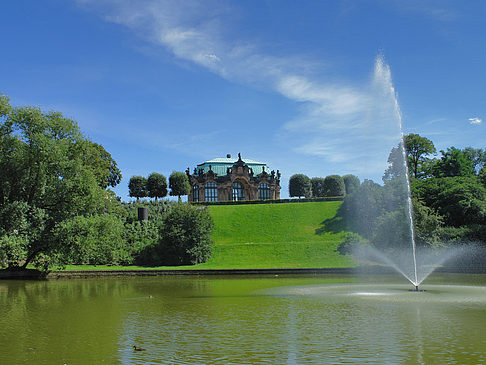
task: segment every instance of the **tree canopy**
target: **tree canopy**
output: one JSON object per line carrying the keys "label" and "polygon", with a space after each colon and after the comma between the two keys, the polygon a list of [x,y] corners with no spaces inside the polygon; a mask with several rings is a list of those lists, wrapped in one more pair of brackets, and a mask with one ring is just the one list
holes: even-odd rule
{"label": "tree canopy", "polygon": [[473,165],[473,161],[468,158],[462,151],[454,147],[449,147],[446,151],[440,150],[442,155],[441,159],[437,161],[434,167],[434,176],[437,177],[472,176],[475,173]]}
{"label": "tree canopy", "polygon": [[290,197],[304,197],[308,198],[312,196],[312,186],[311,181],[309,177],[303,174],[295,174],[290,177],[289,182],[289,193]]}
{"label": "tree canopy", "polygon": [[202,263],[206,261],[210,258],[212,250],[212,236],[213,222],[211,217],[206,209],[200,209],[188,203],[184,203],[175,205],[164,217],[164,222],[159,231],[160,240],[153,248],[157,253],[160,261],[156,264],[171,265],[192,265]]}
{"label": "tree canopy", "polygon": [[332,197],[339,196],[343,196],[347,193],[346,192],[344,181],[342,177],[338,175],[328,175],[324,180],[324,184],[325,196]]}
{"label": "tree canopy", "polygon": [[103,146],[95,142],[91,142],[91,147],[85,157],[93,167],[95,172],[95,175],[99,183],[102,188],[113,187],[117,185],[121,182],[122,176],[121,172],[118,167],[116,161],[112,158],[111,154],[106,151]]}
{"label": "tree canopy", "polygon": [[103,188],[115,184],[121,176],[112,158],[101,146],[90,141],[81,132],[76,123],[57,112],[43,112],[39,107],[10,107],[8,96],[0,95],[0,182],[0,249],[7,258],[9,267],[24,266],[31,263],[46,267],[63,262],[63,242],[57,239],[56,232],[62,222],[80,216],[103,212],[114,197]]}
{"label": "tree canopy", "polygon": [[424,203],[442,216],[446,225],[457,227],[469,224],[486,224],[486,188],[480,183],[478,176],[454,176],[456,177],[432,178],[427,180],[416,182],[414,189],[415,195],[421,198]]}
{"label": "tree canopy", "polygon": [[137,200],[148,196],[147,185],[147,180],[145,177],[139,176],[134,176],[130,178],[130,179],[128,187],[129,187],[129,196],[137,198]]}
{"label": "tree canopy", "polygon": [[181,196],[189,194],[191,188],[188,177],[184,172],[173,171],[169,178],[169,186],[171,190],[170,195],[173,196],[178,196],[180,202],[181,200]]}
{"label": "tree canopy", "polygon": [[360,181],[358,177],[354,175],[350,174],[343,176],[343,180],[345,185],[346,193],[346,194],[350,194],[357,190],[358,189],[360,185]]}
{"label": "tree canopy", "polygon": [[147,180],[147,188],[148,196],[156,199],[166,197],[168,192],[167,187],[167,180],[163,174],[153,172],[149,176]]}
{"label": "tree canopy", "polygon": [[324,178],[317,177],[313,177],[311,180],[312,190],[312,196],[317,197],[324,197],[325,195],[325,189]]}
{"label": "tree canopy", "polygon": [[422,165],[426,164],[428,155],[435,154],[436,150],[434,145],[432,141],[428,139],[417,134],[413,134],[404,135],[405,148],[407,153],[409,166],[411,175],[416,178],[419,178],[423,172]]}
{"label": "tree canopy", "polygon": [[462,152],[466,158],[470,161],[471,161],[474,172],[479,174],[480,172],[484,167],[486,163],[486,150],[478,148],[467,147],[462,150]]}
{"label": "tree canopy", "polygon": [[[409,170],[414,215],[415,237],[418,244],[441,245],[457,242],[486,242],[486,168],[484,164],[486,154],[483,149],[468,147],[461,150],[453,147],[440,151],[441,158],[429,158],[435,149],[431,141],[417,135],[409,135],[404,137],[409,166]],[[409,235],[408,191],[402,145],[400,144],[391,150],[388,160],[389,165],[383,177],[384,186],[365,180],[354,194],[347,195],[341,207],[340,212],[350,229],[368,239],[370,243],[380,248],[387,248],[400,242],[406,242]]]}

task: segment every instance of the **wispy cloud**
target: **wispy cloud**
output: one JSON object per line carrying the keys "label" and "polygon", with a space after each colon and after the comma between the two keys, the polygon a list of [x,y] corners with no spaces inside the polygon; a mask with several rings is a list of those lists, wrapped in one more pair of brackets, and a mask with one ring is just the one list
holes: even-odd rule
{"label": "wispy cloud", "polygon": [[482,123],[482,119],[475,117],[471,118],[469,118],[470,124],[475,125],[480,125]]}
{"label": "wispy cloud", "polygon": [[168,50],[179,59],[189,61],[211,71],[228,80],[270,89],[301,105],[300,115],[284,124],[278,136],[293,153],[316,156],[330,163],[347,164],[349,172],[357,171],[365,166],[377,166],[383,171],[388,153],[399,137],[398,122],[399,114],[389,68],[381,57],[377,60],[373,74],[368,83],[334,82],[325,79],[313,77],[311,72],[317,62],[298,56],[277,56],[265,53],[258,44],[247,39],[225,39],[225,18],[231,15],[231,8],[222,2],[190,0],[180,2],[169,0],[150,0],[135,2],[127,0],[78,0],[79,5],[92,9],[109,21],[126,26],[145,39]]}
{"label": "wispy cloud", "polygon": [[448,119],[444,118],[435,118],[437,119],[433,119],[426,122],[425,125],[429,125],[439,123],[445,122]]}

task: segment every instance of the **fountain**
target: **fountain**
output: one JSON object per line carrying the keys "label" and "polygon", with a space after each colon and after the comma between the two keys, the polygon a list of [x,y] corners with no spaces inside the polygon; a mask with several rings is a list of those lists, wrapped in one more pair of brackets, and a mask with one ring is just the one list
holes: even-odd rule
{"label": "fountain", "polygon": [[[383,56],[379,55],[376,60],[375,69],[375,78],[379,79],[381,96],[389,101],[392,109],[388,111],[393,114],[398,127],[398,132],[395,141],[399,146],[392,147],[388,162],[390,164],[383,178],[384,184],[383,188],[385,197],[380,208],[386,212],[385,218],[377,230],[381,230],[379,234],[373,233],[373,237],[368,237],[373,245],[361,247],[354,250],[353,255],[364,261],[375,261],[389,266],[406,278],[415,287],[411,291],[420,292],[419,285],[438,267],[453,256],[464,253],[463,249],[440,247],[417,248],[416,239],[407,154],[402,122],[402,116],[397,96],[392,82],[390,69],[384,60]],[[358,205],[355,209],[369,209],[366,203]],[[368,231],[372,230],[367,226]]]}

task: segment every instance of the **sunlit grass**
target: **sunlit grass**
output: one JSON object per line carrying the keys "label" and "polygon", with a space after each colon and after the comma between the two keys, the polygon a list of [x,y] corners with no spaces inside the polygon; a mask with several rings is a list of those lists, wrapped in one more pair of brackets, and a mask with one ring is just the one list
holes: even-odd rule
{"label": "sunlit grass", "polygon": [[310,268],[343,267],[355,266],[353,262],[349,257],[341,255],[335,251],[344,238],[345,232],[341,230],[321,232],[324,222],[334,219],[341,202],[310,202],[281,204],[210,206],[209,210],[215,222],[215,229],[213,235],[215,245],[213,257],[205,264],[198,265],[199,268]]}
{"label": "sunlit grass", "polygon": [[215,224],[213,235],[214,246],[212,258],[206,263],[192,266],[162,267],[86,265],[69,265],[63,270],[145,270],[170,269],[174,270],[195,269],[235,269],[334,268],[355,266],[354,261],[348,256],[341,255],[335,250],[343,240],[346,232],[334,226],[333,230],[323,229],[324,224],[335,217],[341,202],[309,202],[305,203],[212,206],[208,208]]}

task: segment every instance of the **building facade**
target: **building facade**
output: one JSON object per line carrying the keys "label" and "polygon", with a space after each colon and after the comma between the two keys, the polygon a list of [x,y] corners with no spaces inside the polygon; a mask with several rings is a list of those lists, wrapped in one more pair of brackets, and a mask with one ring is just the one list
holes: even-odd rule
{"label": "building facade", "polygon": [[264,163],[255,161],[248,159],[242,160],[240,153],[237,160],[229,155],[225,158],[219,158],[208,161],[198,165],[191,174],[189,169],[186,170],[191,186],[191,191],[188,197],[189,202],[202,201],[229,201],[252,200],[280,199],[280,172],[270,171],[269,167]]}

